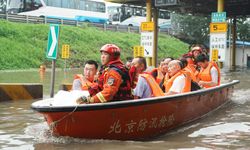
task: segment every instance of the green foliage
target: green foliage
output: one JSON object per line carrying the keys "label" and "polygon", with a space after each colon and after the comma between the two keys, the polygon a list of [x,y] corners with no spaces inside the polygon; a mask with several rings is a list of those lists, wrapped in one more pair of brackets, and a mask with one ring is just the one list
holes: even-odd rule
{"label": "green foliage", "polygon": [[[16,23],[8,22],[4,20],[0,20],[0,54],[1,52],[0,61],[0,70],[9,69],[21,69],[38,68],[42,64],[51,65],[50,61],[46,59],[45,54],[47,47],[47,38],[49,29],[49,25],[39,24],[28,24]],[[64,60],[61,59],[61,50],[62,44],[70,44],[70,59],[67,60],[67,64],[74,67],[77,67],[83,64],[86,60],[91,59],[96,60],[100,63],[100,55],[99,50],[102,45],[109,43],[113,43],[118,45],[122,50],[122,60],[126,61],[126,57],[133,55],[132,47],[136,45],[140,45],[140,34],[105,31],[91,27],[84,26],[80,27],[66,26],[61,26],[60,33],[59,50],[57,62],[57,67],[64,67]],[[178,57],[187,51],[188,45],[172,37],[165,35],[160,35],[159,43],[158,47],[158,59],[169,56],[174,57]]]}
{"label": "green foliage", "polygon": [[172,22],[173,30],[174,30],[177,37],[182,39],[185,41],[186,41],[191,44],[192,43],[200,43],[202,44],[208,42],[209,38],[208,34],[209,32],[209,24],[211,21],[210,17],[198,16],[189,15],[173,14],[172,17]]}
{"label": "green foliage", "polygon": [[237,20],[237,39],[243,41],[250,41],[250,22],[248,22],[247,23],[246,18],[240,18],[238,19]]}

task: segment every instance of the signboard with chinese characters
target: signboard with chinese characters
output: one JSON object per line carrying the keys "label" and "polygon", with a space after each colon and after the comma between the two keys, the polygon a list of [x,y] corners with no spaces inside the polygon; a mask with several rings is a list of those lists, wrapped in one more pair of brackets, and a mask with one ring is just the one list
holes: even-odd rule
{"label": "signboard with chinese characters", "polygon": [[154,22],[142,22],[141,25],[141,31],[154,31]]}
{"label": "signboard with chinese characters", "polygon": [[212,12],[212,21],[213,23],[218,22],[226,22],[226,12]]}
{"label": "signboard with chinese characters", "polygon": [[210,33],[216,33],[223,32],[227,32],[227,23],[210,23]]}
{"label": "signboard with chinese characters", "polygon": [[226,43],[227,39],[227,34],[225,33],[210,33],[210,55],[211,57],[212,55],[211,60],[213,56],[213,51],[217,50],[218,52],[218,61],[225,61],[226,51],[227,47]]}
{"label": "signboard with chinese characters", "polygon": [[153,57],[153,44],[154,36],[154,32],[141,32],[141,46],[145,47],[144,48],[144,56],[147,57]]}
{"label": "signboard with chinese characters", "polygon": [[212,58],[212,61],[216,61],[217,63],[218,59],[218,50],[217,49],[213,49],[212,52],[212,56],[211,54]]}
{"label": "signboard with chinese characters", "polygon": [[164,6],[168,6],[177,5],[178,4],[178,0],[155,0],[155,6],[159,6],[157,7]]}
{"label": "signboard with chinese characters", "polygon": [[68,59],[69,57],[69,55],[70,51],[69,53],[70,47],[70,46],[66,44],[63,44],[62,49],[62,58],[64,59]]}
{"label": "signboard with chinese characters", "polygon": [[139,56],[144,57],[144,47],[140,46],[135,46],[133,47],[133,51],[134,57],[135,57]]}

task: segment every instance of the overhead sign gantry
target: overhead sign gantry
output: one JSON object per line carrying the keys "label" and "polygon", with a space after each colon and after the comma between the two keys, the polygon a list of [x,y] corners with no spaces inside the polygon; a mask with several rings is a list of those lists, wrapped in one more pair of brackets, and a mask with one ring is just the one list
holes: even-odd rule
{"label": "overhead sign gantry", "polygon": [[[233,18],[233,29],[232,33],[233,41],[232,47],[233,47],[231,58],[232,61],[231,66],[235,66],[235,62],[236,46],[235,48],[236,40],[236,16],[250,16],[250,0],[216,0],[218,1],[212,0],[106,0],[106,1],[118,3],[123,3],[136,5],[145,6],[146,4],[147,10],[147,19],[146,21],[148,22],[152,21],[152,13],[153,12],[159,8],[177,12],[186,13],[196,14],[211,15],[211,12],[217,13],[216,15],[223,18],[216,18],[221,22],[225,21],[224,20],[224,12],[226,12],[227,17]],[[157,51],[157,36],[155,36],[154,38],[155,46],[154,44],[153,57],[152,62],[153,66],[156,66]],[[154,35],[157,35],[157,25],[156,27],[156,32],[154,32]],[[216,27],[216,24],[214,24],[213,27]],[[213,31],[219,31],[214,28],[215,30]],[[153,20],[156,21],[156,17]],[[223,30],[226,28],[220,28]],[[219,24],[219,28],[221,27]],[[221,13],[223,14],[218,14]],[[224,26],[226,25],[221,25]]]}

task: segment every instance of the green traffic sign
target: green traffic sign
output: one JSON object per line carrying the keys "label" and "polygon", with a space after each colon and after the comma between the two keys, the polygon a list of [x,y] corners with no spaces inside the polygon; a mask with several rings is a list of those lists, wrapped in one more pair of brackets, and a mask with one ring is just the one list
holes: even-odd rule
{"label": "green traffic sign", "polygon": [[49,59],[56,59],[57,57],[58,46],[59,36],[59,25],[53,24],[52,25],[51,23],[49,32],[48,37],[48,44],[47,48],[46,57]]}

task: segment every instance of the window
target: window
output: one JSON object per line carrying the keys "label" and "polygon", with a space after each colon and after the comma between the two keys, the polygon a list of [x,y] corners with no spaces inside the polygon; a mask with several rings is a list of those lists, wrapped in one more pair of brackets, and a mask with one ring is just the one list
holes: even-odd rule
{"label": "window", "polygon": [[61,7],[61,0],[47,0],[46,3],[48,6],[59,7]]}
{"label": "window", "polygon": [[170,13],[167,11],[160,10],[159,13],[159,18],[166,19],[170,19]]}
{"label": "window", "polygon": [[86,6],[85,0],[80,0],[79,5],[79,9],[81,10],[85,10],[85,4]]}
{"label": "window", "polygon": [[6,12],[6,8],[7,0],[0,0],[0,13],[5,13]]}

